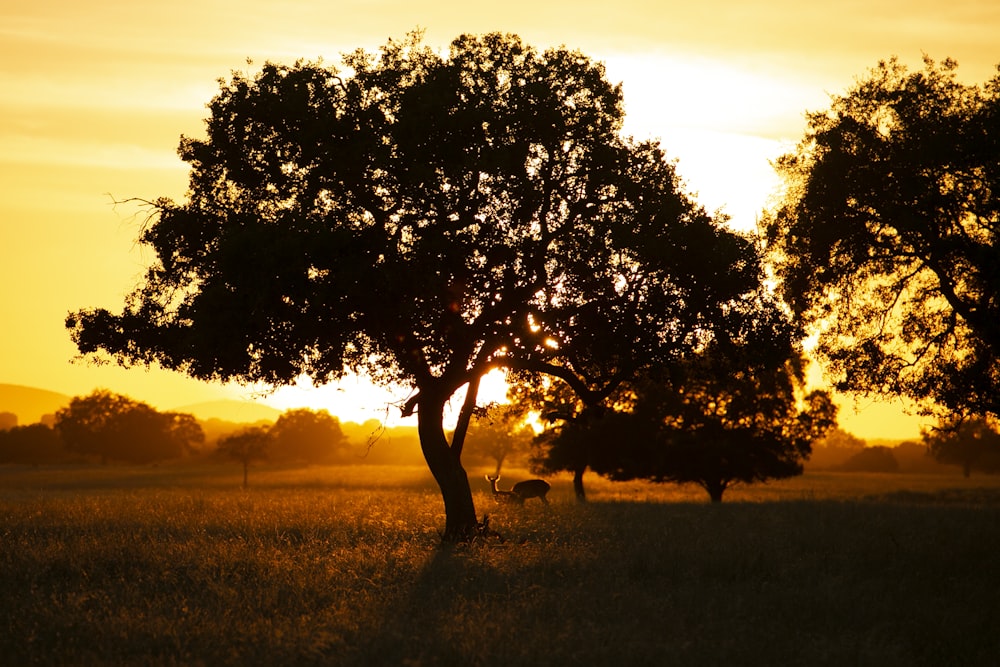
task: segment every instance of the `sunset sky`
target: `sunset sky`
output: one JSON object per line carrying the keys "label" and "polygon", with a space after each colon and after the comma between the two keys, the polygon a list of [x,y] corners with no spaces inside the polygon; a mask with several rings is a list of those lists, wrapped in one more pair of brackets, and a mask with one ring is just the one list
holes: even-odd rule
{"label": "sunset sky", "polygon": [[[894,55],[917,68],[924,52],[935,59],[956,58],[962,80],[981,83],[992,76],[1000,59],[1000,3],[977,0],[847,0],[835,3],[737,0],[506,1],[501,3],[308,0],[286,2],[178,0],[172,2],[35,0],[3,3],[0,20],[0,383],[24,384],[77,396],[104,386],[165,409],[216,398],[250,396],[245,389],[202,384],[164,371],[70,364],[76,352],[62,325],[67,311],[102,305],[117,311],[151,257],[133,243],[142,219],[137,207],[113,204],[113,199],[183,197],[187,171],[175,152],[180,134],[201,136],[207,103],[217,90],[217,80],[235,69],[253,72],[266,60],[289,63],[300,58],[338,62],[340,54],[361,47],[372,49],[419,26],[426,30],[426,42],[444,52],[450,39],[462,33],[513,32],[539,48],[564,44],[605,62],[610,80],[623,82],[630,134],[659,137],[702,204],[711,210],[722,207],[739,227],[751,226],[776,184],[767,162],[802,137],[805,111],[826,108],[829,94],[842,92],[880,60]],[[266,399],[282,409],[298,401],[355,419],[385,417],[385,400],[371,396],[358,381],[317,394],[284,390]],[[842,426],[866,439],[917,436],[916,421],[896,418],[897,410],[866,402],[843,405]]]}

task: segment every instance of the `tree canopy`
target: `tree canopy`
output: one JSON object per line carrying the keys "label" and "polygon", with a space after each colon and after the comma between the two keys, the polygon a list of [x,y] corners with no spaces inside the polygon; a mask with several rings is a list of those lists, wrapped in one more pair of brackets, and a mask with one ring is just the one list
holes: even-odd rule
{"label": "tree canopy", "polygon": [[252,462],[264,460],[268,457],[268,451],[273,439],[270,428],[262,426],[249,426],[221,438],[216,446],[219,455],[242,464],[243,468],[243,488],[248,487],[248,472],[249,466]]}
{"label": "tree canopy", "polygon": [[828,393],[805,388],[805,361],[798,342],[800,336],[779,305],[763,294],[730,310],[726,337],[717,337],[697,352],[677,362],[652,369],[629,385],[619,398],[618,409],[590,419],[570,419],[547,439],[543,467],[580,470],[584,464],[612,480],[648,479],[659,482],[695,483],[703,487],[717,503],[732,483],[754,483],[801,474],[803,460],[809,456],[812,442],[824,436],[836,423],[836,409]]}
{"label": "tree canopy", "polygon": [[69,458],[63,442],[58,433],[51,428],[41,423],[19,426],[14,426],[9,429],[0,430],[0,464],[12,463],[38,465],[38,464],[66,462]]}
{"label": "tree canopy", "polygon": [[717,341],[696,356],[672,369],[666,378],[645,387],[638,397],[635,413],[640,420],[645,419],[650,426],[649,438],[631,442],[631,450],[654,450],[610,471],[612,479],[642,478],[701,485],[714,502],[721,502],[724,492],[735,483],[749,484],[799,475],[803,470],[802,462],[810,456],[812,443],[825,435],[836,423],[836,408],[827,392],[805,387],[805,359],[787,330],[781,330],[781,320],[771,321],[766,317],[752,323],[752,329],[742,341]]}
{"label": "tree canopy", "polygon": [[809,114],[807,134],[796,150],[777,162],[788,186],[784,202],[766,225],[786,301],[821,328],[820,348],[839,389],[906,396],[945,412],[1000,415],[1000,125],[1000,76],[981,86],[960,83],[953,60],[937,64],[927,58],[922,71],[910,72],[895,60],[882,62],[846,94],[834,97],[829,111]]}
{"label": "tree canopy", "polygon": [[973,470],[994,473],[1000,470],[1000,434],[995,423],[981,417],[967,418],[953,417],[940,421],[936,427],[925,430],[922,434],[922,439],[930,455],[939,463],[961,465],[965,477],[969,477]]}
{"label": "tree canopy", "polygon": [[190,452],[192,448],[204,441],[204,435],[193,415],[182,413],[160,412],[148,404],[105,390],[96,390],[86,397],[74,397],[69,405],[56,413],[55,428],[68,451],[109,461],[132,463],[149,463],[179,458]]}
{"label": "tree canopy", "polygon": [[338,419],[325,410],[316,411],[302,408],[285,411],[270,429],[271,444],[268,457],[273,461],[327,464],[339,461],[347,443],[347,438],[343,432]]}
{"label": "tree canopy", "polygon": [[515,403],[492,404],[478,411],[472,421],[464,450],[467,458],[474,462],[495,465],[494,475],[499,475],[504,464],[512,459],[526,457],[530,450],[535,431],[526,421],[529,415],[523,405]]}
{"label": "tree canopy", "polygon": [[[697,346],[723,305],[760,281],[756,248],[749,240],[726,229],[684,193],[675,169],[658,144],[622,138],[622,90],[606,81],[603,66],[565,47],[539,52],[511,35],[459,36],[444,57],[421,43],[419,35],[387,43],[376,55],[359,50],[344,57],[342,68],[322,63],[267,64],[254,76],[234,73],[210,104],[205,139],[183,138],[179,155],[191,167],[187,201],[157,200],[138,240],[156,255],[142,282],[127,298],[122,313],[89,308],[70,315],[66,323],[83,355],[106,353],[123,364],[158,364],[200,378],[287,384],[304,373],[320,384],[353,371],[414,387],[404,413],[417,413],[421,448],[445,498],[447,539],[467,534],[477,523],[469,484],[459,456],[481,376],[495,367],[557,374],[590,403],[599,403],[634,369]],[[468,384],[463,418],[450,443],[441,424],[445,401]]]}

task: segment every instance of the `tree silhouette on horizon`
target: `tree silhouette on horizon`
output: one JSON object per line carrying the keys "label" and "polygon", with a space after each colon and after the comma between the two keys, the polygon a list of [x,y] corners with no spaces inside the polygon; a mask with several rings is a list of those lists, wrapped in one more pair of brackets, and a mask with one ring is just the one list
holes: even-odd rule
{"label": "tree silhouette on horizon", "polygon": [[193,416],[185,413],[161,412],[147,404],[107,390],[99,389],[86,396],[74,397],[67,406],[56,412],[54,427],[65,445],[67,451],[88,457],[95,457],[104,462],[151,463],[180,458],[191,452],[194,447],[204,442],[204,433]]}

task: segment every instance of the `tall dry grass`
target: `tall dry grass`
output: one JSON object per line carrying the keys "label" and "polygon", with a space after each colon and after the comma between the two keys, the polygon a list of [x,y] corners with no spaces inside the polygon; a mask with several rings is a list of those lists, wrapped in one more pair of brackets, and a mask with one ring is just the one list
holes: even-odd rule
{"label": "tall dry grass", "polygon": [[291,664],[370,665],[774,665],[993,665],[1000,643],[992,624],[999,605],[1000,489],[993,479],[815,476],[731,494],[721,507],[707,504],[696,490],[591,482],[591,503],[576,505],[568,480],[554,479],[551,507],[493,505],[484,480],[476,500],[505,540],[442,549],[437,531],[443,524],[441,502],[424,470],[395,470],[392,481],[371,468],[251,471],[251,489],[243,491],[237,469],[92,469],[80,470],[0,470],[0,664],[286,665]]}

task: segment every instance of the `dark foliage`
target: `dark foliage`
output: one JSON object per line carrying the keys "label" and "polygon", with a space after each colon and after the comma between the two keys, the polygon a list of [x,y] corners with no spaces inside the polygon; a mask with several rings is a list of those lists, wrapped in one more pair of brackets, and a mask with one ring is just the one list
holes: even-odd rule
{"label": "dark foliage", "polygon": [[841,390],[907,396],[944,413],[1000,414],[1000,97],[1000,76],[981,86],[961,84],[956,78],[956,63],[948,60],[938,65],[926,58],[924,70],[910,73],[895,60],[881,63],[845,95],[834,97],[830,111],[810,114],[807,135],[796,151],[778,161],[788,185],[786,200],[766,226],[785,296],[796,312],[826,324],[820,347]]}
{"label": "dark foliage", "polygon": [[58,434],[52,428],[39,423],[22,426],[15,426],[8,430],[0,431],[0,463],[28,464],[33,465],[65,462],[71,458]]}
{"label": "dark foliage", "polygon": [[[481,375],[498,367],[556,374],[594,405],[638,367],[691,348],[722,306],[760,280],[756,249],[748,240],[726,230],[684,194],[673,166],[658,145],[622,139],[622,91],[605,80],[604,67],[565,47],[540,53],[511,35],[456,38],[446,58],[420,43],[419,35],[386,44],[377,55],[359,51],[345,57],[343,70],[320,63],[267,64],[253,77],[235,73],[211,103],[205,139],[183,138],[179,152],[191,169],[187,202],[158,200],[140,239],[157,257],[119,315],[103,309],[81,310],[66,321],[83,354],[105,353],[123,364],[155,363],[201,378],[287,383],[304,373],[320,384],[354,370],[415,388],[403,412],[418,414],[421,449],[445,499],[447,538],[459,538],[479,525],[460,451]],[[445,402],[464,385],[470,387],[462,418],[450,443],[441,424]]]}
{"label": "dark foliage", "polygon": [[149,405],[106,390],[98,390],[85,397],[75,397],[69,405],[56,413],[55,429],[69,452],[106,461],[142,464],[181,458],[205,440],[200,426],[192,415],[172,412],[161,413]]}
{"label": "dark foliage", "polygon": [[936,427],[923,432],[923,440],[933,458],[941,463],[961,466],[965,476],[969,477],[974,469],[983,472],[1000,472],[1000,434],[994,424],[983,418],[955,418],[944,420]]}
{"label": "dark foliage", "polygon": [[572,420],[555,431],[547,449],[548,467],[586,466],[614,480],[649,479],[660,482],[695,483],[703,487],[716,503],[733,483],[754,483],[802,474],[802,461],[809,456],[811,444],[835,425],[836,409],[827,392],[804,390],[804,361],[796,343],[797,333],[775,303],[761,297],[729,312],[728,337],[715,339],[699,353],[648,375],[631,385],[631,395],[620,397],[621,410]]}
{"label": "dark foliage", "polygon": [[347,439],[341,428],[340,421],[325,410],[293,409],[284,412],[270,429],[271,445],[269,459],[276,462],[283,462],[313,464],[329,464],[342,462],[346,454]]}

